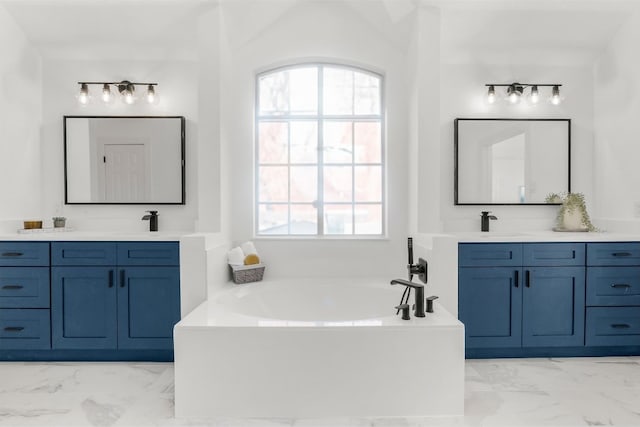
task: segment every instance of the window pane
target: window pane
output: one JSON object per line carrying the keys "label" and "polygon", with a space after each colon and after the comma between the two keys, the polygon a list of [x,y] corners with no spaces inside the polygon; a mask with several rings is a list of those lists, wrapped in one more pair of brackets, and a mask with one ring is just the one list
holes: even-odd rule
{"label": "window pane", "polygon": [[288,202],[288,167],[276,166],[263,166],[259,168],[259,180],[260,186],[259,190],[260,202]]}
{"label": "window pane", "polygon": [[373,205],[361,205],[355,204],[355,234],[382,234],[382,205],[377,204]]}
{"label": "window pane", "polygon": [[259,219],[258,230],[259,234],[288,234],[288,204],[277,205],[261,204],[259,206]]}
{"label": "window pane", "polygon": [[382,202],[382,187],[381,166],[355,166],[355,201],[366,202]]}
{"label": "window pane", "polygon": [[325,67],[323,75],[323,106],[324,114],[329,115],[342,115],[353,114],[353,71],[341,68],[335,68]]}
{"label": "window pane", "polygon": [[381,137],[381,126],[379,122],[359,122],[354,124],[354,140],[355,162],[358,163],[381,163],[382,154]]}
{"label": "window pane", "polygon": [[327,121],[324,125],[324,133],[323,137],[324,145],[324,163],[352,163],[353,159],[352,124],[352,122],[338,121]]}
{"label": "window pane", "polygon": [[324,228],[326,234],[332,234],[336,235],[347,234],[353,234],[353,206],[349,204],[345,205],[336,205],[326,204],[324,212]]}
{"label": "window pane", "polygon": [[328,166],[323,169],[324,175],[324,200],[327,202],[352,202],[352,170],[351,166]]}
{"label": "window pane", "polygon": [[312,202],[318,199],[317,194],[317,167],[311,166],[292,166],[290,169],[291,202]]}
{"label": "window pane", "polygon": [[318,233],[317,226],[317,211],[315,207],[309,204],[291,204],[291,213],[290,234],[303,235],[313,235]]}
{"label": "window pane", "polygon": [[288,127],[287,122],[262,122],[259,126],[259,162],[263,164],[266,163],[272,163],[287,164]]}
{"label": "window pane", "polygon": [[380,114],[380,97],[381,93],[380,88],[380,79],[370,74],[355,72],[354,75],[354,113],[367,115]]}
{"label": "window pane", "polygon": [[260,77],[258,81],[259,87],[259,113],[263,115],[267,114],[271,115],[282,114],[286,113],[289,109],[288,101],[289,97],[288,92],[288,78],[286,71],[276,72]]}
{"label": "window pane", "polygon": [[317,122],[313,121],[292,121],[290,125],[291,138],[290,147],[290,163],[317,163],[317,144],[318,140],[317,131]]}
{"label": "window pane", "polygon": [[310,68],[300,68],[288,71],[289,75],[290,114],[294,115],[307,114],[316,114],[318,103],[318,88],[317,74],[318,72],[316,67]]}

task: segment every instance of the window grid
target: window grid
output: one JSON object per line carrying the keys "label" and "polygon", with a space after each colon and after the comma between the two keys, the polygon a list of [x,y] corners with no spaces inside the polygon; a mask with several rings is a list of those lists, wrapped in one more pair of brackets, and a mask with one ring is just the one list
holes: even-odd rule
{"label": "window grid", "polygon": [[[257,208],[261,205],[287,205],[287,236],[297,236],[291,233],[292,206],[314,206],[316,210],[316,235],[340,236],[347,233],[334,234],[325,232],[325,209],[324,184],[325,166],[349,167],[351,171],[351,200],[329,202],[330,205],[351,207],[351,230],[349,235],[357,235],[356,206],[379,206],[381,218],[380,233],[364,233],[360,235],[382,235],[386,234],[385,171],[384,164],[385,154],[383,113],[384,107],[382,76],[368,71],[346,66],[337,66],[329,64],[330,67],[343,68],[355,72],[362,72],[373,75],[378,79],[378,90],[380,114],[355,114],[355,74],[351,74],[351,106],[353,115],[324,115],[324,64],[318,64],[317,69],[317,114],[280,114],[279,112],[260,114],[260,91],[256,90],[256,134],[256,147],[258,171],[256,175],[256,188],[260,189],[259,176],[262,167],[276,166],[287,167],[287,202],[259,201],[259,194],[256,195]],[[316,200],[311,203],[291,201],[291,122],[313,121],[316,123],[317,151],[316,163],[295,163],[295,166],[309,166],[317,168],[317,179]],[[287,164],[277,163],[260,163],[259,124],[270,123],[287,123]],[[351,132],[351,163],[324,162],[324,131],[326,122],[342,122],[350,122]],[[380,162],[357,163],[355,154],[356,123],[379,123]],[[356,201],[356,167],[380,166],[381,193],[379,201]],[[272,72],[286,71],[297,67],[289,67],[263,73],[257,76],[257,87],[261,77]],[[256,209],[256,217],[255,226],[256,234],[260,236],[259,219],[260,210]],[[291,93],[289,95],[287,111],[291,112]],[[285,74],[288,81],[289,75]]]}

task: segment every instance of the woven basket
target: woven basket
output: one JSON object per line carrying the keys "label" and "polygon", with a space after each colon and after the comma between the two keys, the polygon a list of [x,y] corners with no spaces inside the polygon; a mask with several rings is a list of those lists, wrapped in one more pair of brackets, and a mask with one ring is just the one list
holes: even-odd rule
{"label": "woven basket", "polygon": [[233,280],[236,284],[241,284],[260,281],[263,279],[264,272],[265,266],[261,264],[254,264],[256,265],[240,266],[231,265]]}

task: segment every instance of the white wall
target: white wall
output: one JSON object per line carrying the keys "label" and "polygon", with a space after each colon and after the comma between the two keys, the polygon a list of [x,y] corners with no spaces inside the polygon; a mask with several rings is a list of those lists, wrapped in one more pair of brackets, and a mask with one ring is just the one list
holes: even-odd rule
{"label": "white wall", "polygon": [[[386,144],[388,183],[388,240],[370,240],[292,239],[282,240],[261,238],[255,244],[267,266],[266,275],[289,276],[366,276],[403,274],[406,261],[406,239],[408,228],[407,169],[407,124],[406,47],[395,44],[346,4],[338,2],[267,2],[282,13],[273,23],[272,9],[265,9],[265,15],[262,19],[250,10],[264,6],[256,2],[248,6],[244,1],[241,7],[228,2],[221,5],[226,45],[222,50],[222,101],[223,145],[229,157],[222,160],[229,165],[228,172],[232,218],[230,225],[234,242],[240,243],[253,237],[254,183],[254,90],[256,73],[270,67],[308,59],[361,65],[385,75],[387,118]],[[252,28],[238,24],[240,16],[252,20]]]}
{"label": "white wall", "polygon": [[595,164],[594,173],[596,204],[596,216],[607,220],[602,221],[609,230],[631,231],[640,231],[640,169],[639,165],[640,153],[640,58],[637,53],[640,42],[640,16],[636,13],[622,27],[596,62],[594,76],[595,134]]}
{"label": "white wall", "polygon": [[[56,215],[68,217],[68,226],[83,230],[148,231],[148,223],[140,220],[145,210],[159,209],[159,229],[166,231],[193,231],[198,209],[197,179],[198,109],[198,90],[197,67],[194,61],[168,60],[95,60],[45,59],[43,67],[43,125],[42,130],[43,144],[42,148],[43,166],[43,200],[42,215],[46,218]],[[186,205],[64,205],[63,115],[181,115],[186,117]],[[119,81],[124,79],[132,81],[150,81],[158,83],[159,104],[150,106],[144,102],[127,105],[118,100],[110,105],[103,105],[99,98],[101,86],[90,86],[95,102],[85,106],[80,105],[75,97],[79,89],[77,81]]]}
{"label": "white wall", "polygon": [[40,57],[36,50],[32,48],[24,34],[1,4],[0,7],[0,82],[0,231],[14,231],[22,226],[22,220],[32,219],[36,220],[43,219],[41,205],[41,173],[40,134],[42,95],[42,67]]}
{"label": "white wall", "polygon": [[[509,66],[480,64],[442,64],[441,73],[440,152],[441,195],[439,208],[444,231],[480,231],[480,211],[489,210],[500,219],[491,222],[491,229],[497,231],[532,230],[548,230],[553,227],[558,208],[554,206],[453,206],[453,168],[454,160],[453,141],[454,119],[458,117],[473,118],[491,117],[508,118],[571,118],[571,191],[584,193],[589,211],[594,206],[593,173],[594,116],[593,75],[591,66],[546,66],[526,64]],[[514,106],[498,99],[494,105],[486,104],[486,83],[509,83],[514,81],[525,82],[541,82],[562,83],[561,94],[566,98],[558,107],[546,102],[533,106],[523,102]],[[549,88],[540,88],[542,98],[550,97]]]}

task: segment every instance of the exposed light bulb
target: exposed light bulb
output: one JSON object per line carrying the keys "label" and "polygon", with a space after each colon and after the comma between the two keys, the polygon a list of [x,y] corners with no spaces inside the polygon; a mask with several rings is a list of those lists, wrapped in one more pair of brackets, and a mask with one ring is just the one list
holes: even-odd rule
{"label": "exposed light bulb", "polygon": [[78,100],[81,104],[86,105],[89,101],[89,95],[88,86],[86,83],[82,83],[81,86],[80,92],[78,96]]}
{"label": "exposed light bulb", "polygon": [[510,85],[507,91],[508,97],[509,102],[512,104],[517,104],[520,100],[523,91],[523,87],[515,84],[511,84],[513,85]]}
{"label": "exposed light bulb", "polygon": [[147,96],[147,101],[149,104],[153,104],[155,102],[156,98],[155,90],[153,86],[154,85],[148,85]]}
{"label": "exposed light bulb", "polygon": [[537,104],[539,101],[539,96],[538,87],[537,85],[533,85],[531,88],[531,91],[530,100],[532,104]]}
{"label": "exposed light bulb", "polygon": [[494,103],[496,98],[495,93],[495,87],[492,85],[490,85],[488,89],[487,97],[487,101],[489,104],[493,104]]}
{"label": "exposed light bulb", "polygon": [[133,92],[134,92],[134,87],[132,84],[128,84],[123,92],[123,98],[125,103],[129,105],[133,104],[135,100]]}
{"label": "exposed light bulb", "polygon": [[112,96],[109,84],[105,83],[104,85],[103,83],[102,95],[102,99],[104,103],[108,103],[112,100]]}
{"label": "exposed light bulb", "polygon": [[557,86],[553,86],[552,92],[551,103],[554,105],[559,105],[561,101],[559,90],[559,86],[555,85]]}

